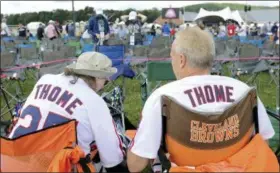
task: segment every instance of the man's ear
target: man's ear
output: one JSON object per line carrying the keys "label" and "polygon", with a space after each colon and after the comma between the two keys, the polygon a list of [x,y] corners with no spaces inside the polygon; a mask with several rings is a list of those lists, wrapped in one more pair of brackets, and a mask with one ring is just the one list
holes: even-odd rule
{"label": "man's ear", "polygon": [[180,54],[180,68],[184,68],[185,67],[187,62],[187,58],[182,54]]}

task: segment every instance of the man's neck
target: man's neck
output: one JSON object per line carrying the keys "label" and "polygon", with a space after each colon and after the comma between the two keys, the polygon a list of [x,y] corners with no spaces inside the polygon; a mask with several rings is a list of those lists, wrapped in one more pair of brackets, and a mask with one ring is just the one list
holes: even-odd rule
{"label": "man's neck", "polygon": [[183,74],[181,78],[189,77],[194,76],[195,76],[210,75],[210,71],[208,69],[204,70],[198,69],[191,69],[193,70],[186,71],[185,74]]}

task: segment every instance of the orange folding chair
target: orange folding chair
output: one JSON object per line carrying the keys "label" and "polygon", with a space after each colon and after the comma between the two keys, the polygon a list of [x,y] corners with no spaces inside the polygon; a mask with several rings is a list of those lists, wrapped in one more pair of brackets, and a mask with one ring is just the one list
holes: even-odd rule
{"label": "orange folding chair", "polygon": [[71,120],[71,121],[55,126],[48,128],[29,134],[13,139],[9,139],[1,136],[1,160],[0,171],[3,172],[95,172],[95,169],[89,157],[85,155],[81,148],[77,146],[76,127],[76,120]]}

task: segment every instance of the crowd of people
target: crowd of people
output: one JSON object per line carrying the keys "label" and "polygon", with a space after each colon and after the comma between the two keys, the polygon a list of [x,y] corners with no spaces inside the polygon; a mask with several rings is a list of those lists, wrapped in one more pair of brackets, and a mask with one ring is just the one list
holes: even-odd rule
{"label": "crowd of people", "polygon": [[214,24],[206,26],[205,27],[203,23],[200,24],[201,28],[205,29],[207,31],[212,35],[215,37],[221,37],[230,36],[228,37],[239,36],[243,37],[250,36],[256,37],[258,36],[262,37],[271,36],[275,42],[276,41],[279,40],[279,23],[276,22],[275,21],[273,25],[271,22],[265,23],[261,26],[257,26],[259,25],[257,23],[253,23],[250,25],[242,21],[239,25],[237,22],[230,21],[225,23],[224,22],[220,22],[218,26],[218,24]]}

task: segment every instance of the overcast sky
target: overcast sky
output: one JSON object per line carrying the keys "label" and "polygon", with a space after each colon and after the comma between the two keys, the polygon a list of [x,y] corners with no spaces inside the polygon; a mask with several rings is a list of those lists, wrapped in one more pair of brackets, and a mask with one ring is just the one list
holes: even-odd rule
{"label": "overcast sky", "polygon": [[[228,3],[237,3],[242,4],[246,3],[246,1],[75,1],[75,10],[83,9],[87,6],[94,7],[95,9],[99,8],[106,9],[123,10],[129,8],[134,8],[138,10],[146,9],[150,9],[154,7],[161,8],[169,7],[171,3],[172,7],[180,7],[188,5],[203,3],[207,2]],[[1,14],[6,14],[21,13],[28,12],[51,11],[57,9],[72,10],[72,5],[71,1],[5,1],[1,0]],[[279,6],[279,1],[247,1],[247,4],[254,5],[275,6]]]}

